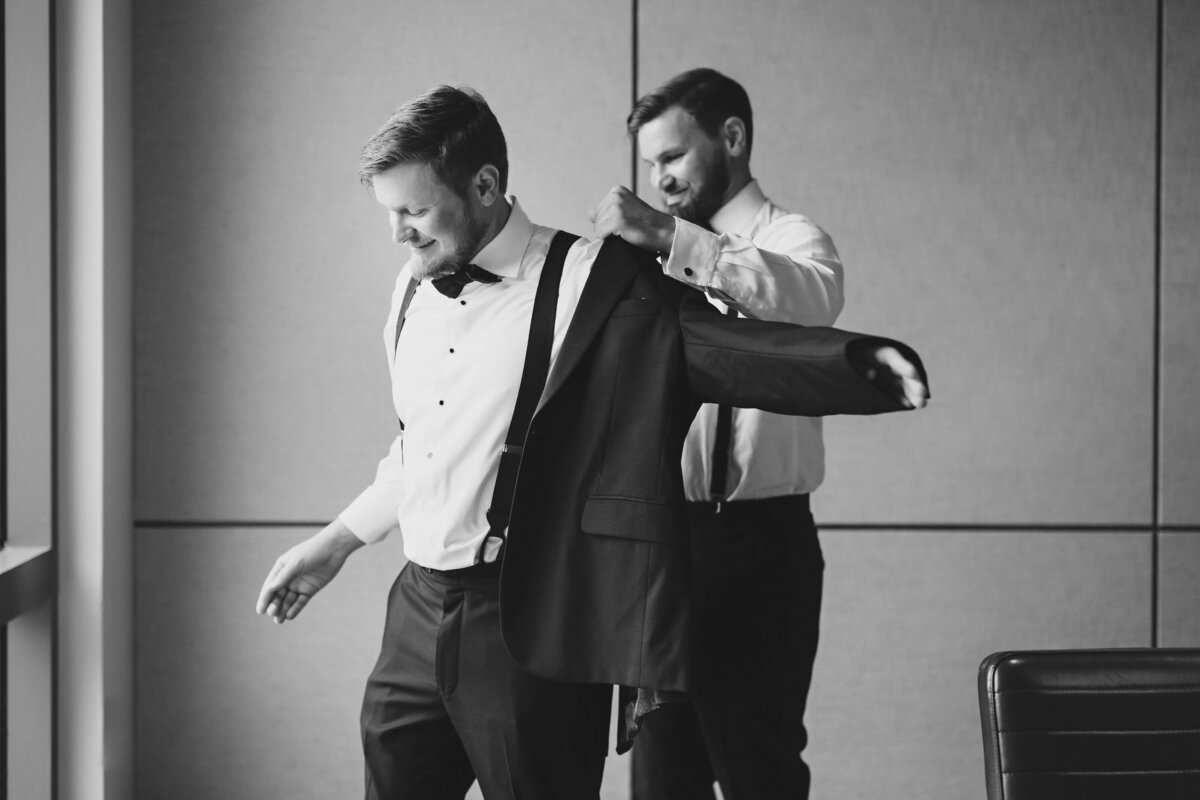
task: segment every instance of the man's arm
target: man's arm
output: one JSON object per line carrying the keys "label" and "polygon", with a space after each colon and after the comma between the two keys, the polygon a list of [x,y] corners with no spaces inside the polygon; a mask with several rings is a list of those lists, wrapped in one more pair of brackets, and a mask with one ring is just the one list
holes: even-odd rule
{"label": "man's arm", "polygon": [[375,479],[337,518],[318,533],[290,549],[278,558],[263,584],[256,605],[256,613],[269,615],[278,623],[295,618],[304,608],[312,597],[336,576],[349,555],[363,545],[381,540],[397,527],[397,509],[403,496],[403,433],[395,438],[388,454],[379,462]]}
{"label": "man's arm", "polygon": [[653,209],[625,187],[614,187],[590,215],[598,239],[613,233],[638,247],[661,255],[665,274],[705,292],[751,318],[807,325],[832,325],[844,304],[842,264],[830,236],[798,214],[787,214],[773,222],[756,235],[757,244],[742,236],[716,233]]}
{"label": "man's arm", "polygon": [[687,293],[680,306],[680,323],[690,383],[699,400],[790,415],[873,414],[923,407],[930,397],[925,370],[917,353],[903,343],[881,337],[867,336],[827,327],[804,327],[774,322],[731,318],[720,314],[696,293]]}
{"label": "man's arm", "polygon": [[256,605],[256,613],[269,615],[278,623],[293,619],[302,611],[312,597],[335,577],[350,554],[365,544],[338,518],[313,536],[290,549],[278,558],[263,584]]}

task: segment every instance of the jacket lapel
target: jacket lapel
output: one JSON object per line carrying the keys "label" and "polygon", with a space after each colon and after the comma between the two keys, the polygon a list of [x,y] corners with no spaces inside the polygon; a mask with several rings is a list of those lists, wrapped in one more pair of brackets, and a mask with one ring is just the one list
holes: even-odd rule
{"label": "jacket lapel", "polygon": [[561,347],[537,407],[538,412],[563,385],[582,359],[588,348],[603,326],[614,306],[622,296],[640,267],[638,259],[628,257],[627,244],[615,237],[609,237],[604,241],[593,265]]}

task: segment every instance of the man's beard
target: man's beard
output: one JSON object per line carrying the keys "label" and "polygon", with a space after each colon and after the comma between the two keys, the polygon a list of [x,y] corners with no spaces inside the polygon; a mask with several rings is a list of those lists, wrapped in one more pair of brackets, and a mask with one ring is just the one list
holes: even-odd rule
{"label": "man's beard", "polygon": [[487,229],[487,223],[482,217],[474,218],[469,213],[464,217],[461,233],[454,248],[434,257],[424,258],[419,250],[414,252],[418,257],[412,268],[412,276],[418,280],[427,280],[456,272],[465,267],[481,248],[482,241]]}
{"label": "man's beard", "polygon": [[667,209],[673,214],[689,222],[707,227],[712,218],[723,205],[731,181],[728,166],[723,160],[717,159],[712,164],[711,168],[701,184],[695,185],[693,196],[681,203]]}

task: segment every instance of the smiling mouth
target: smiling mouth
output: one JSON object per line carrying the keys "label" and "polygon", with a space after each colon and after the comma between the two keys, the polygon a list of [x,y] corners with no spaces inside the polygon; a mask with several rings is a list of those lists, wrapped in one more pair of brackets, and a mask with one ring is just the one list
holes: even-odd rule
{"label": "smiling mouth", "polygon": [[677,205],[682,202],[687,192],[686,188],[675,191],[662,193],[663,202],[668,205]]}
{"label": "smiling mouth", "polygon": [[430,240],[425,242],[419,243],[409,241],[408,246],[413,250],[422,250],[432,245],[434,240]]}

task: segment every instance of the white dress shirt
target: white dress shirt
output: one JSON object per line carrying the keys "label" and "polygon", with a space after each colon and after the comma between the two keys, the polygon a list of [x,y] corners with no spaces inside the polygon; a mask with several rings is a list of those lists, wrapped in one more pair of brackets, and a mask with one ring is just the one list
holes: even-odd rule
{"label": "white dress shirt", "polygon": [[[843,306],[843,269],[831,238],[807,218],[784,210],[766,198],[755,180],[750,182],[715,214],[710,223],[711,231],[678,219],[670,256],[664,264],[665,274],[706,291],[712,304],[723,310],[730,306],[746,317],[816,326],[832,325]],[[751,409],[733,409],[730,452],[725,495],[730,502],[812,492],[824,478],[824,450],[820,418],[784,416]],[[705,403],[697,415],[686,437],[682,461],[686,498],[691,501],[709,500],[717,406]]]}
{"label": "white dress shirt", "polygon": [[[339,516],[357,537],[369,543],[381,539],[398,526],[403,535],[405,556],[416,564],[437,569],[470,567],[488,527],[486,518],[498,469],[500,452],[509,428],[522,373],[536,289],[554,230],[532,224],[515,200],[508,198],[513,210],[501,232],[479,252],[471,262],[503,278],[498,284],[467,283],[457,299],[441,295],[428,280],[420,283],[413,297],[394,353],[395,324],[412,269],[407,264],[399,273],[384,334],[395,409],[405,427],[377,468],[375,480]],[[601,242],[581,239],[569,249],[562,274],[550,364],[557,356]]]}

